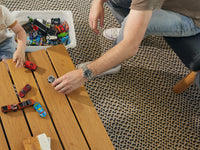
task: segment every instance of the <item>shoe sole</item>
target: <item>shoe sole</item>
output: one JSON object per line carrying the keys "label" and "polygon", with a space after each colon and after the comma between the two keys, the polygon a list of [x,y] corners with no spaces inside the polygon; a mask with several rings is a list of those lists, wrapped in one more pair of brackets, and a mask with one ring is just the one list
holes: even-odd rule
{"label": "shoe sole", "polygon": [[114,40],[113,41],[117,39],[118,38],[112,38],[108,36],[107,35],[104,31],[103,33],[103,36],[108,39],[110,40]]}

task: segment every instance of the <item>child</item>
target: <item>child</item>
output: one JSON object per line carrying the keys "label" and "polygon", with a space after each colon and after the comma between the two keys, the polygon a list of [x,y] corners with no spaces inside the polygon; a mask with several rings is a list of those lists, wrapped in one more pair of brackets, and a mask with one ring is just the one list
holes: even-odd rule
{"label": "child", "polygon": [[[1,5],[0,6],[0,61],[10,58],[13,58],[13,62],[17,63],[16,64],[16,67],[21,67],[24,65],[25,59],[26,38],[26,32],[13,16],[12,16],[7,8]],[[16,47],[15,38],[14,32],[16,34],[17,40],[18,41],[17,50]],[[9,30],[11,29],[14,33],[11,32]]]}

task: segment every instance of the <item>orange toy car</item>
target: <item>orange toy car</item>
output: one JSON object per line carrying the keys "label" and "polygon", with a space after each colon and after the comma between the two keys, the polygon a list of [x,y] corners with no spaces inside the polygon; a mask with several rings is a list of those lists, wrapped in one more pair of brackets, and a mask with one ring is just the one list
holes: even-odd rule
{"label": "orange toy car", "polygon": [[17,111],[18,107],[16,104],[12,104],[10,105],[2,106],[1,109],[2,112],[6,113],[10,111]]}

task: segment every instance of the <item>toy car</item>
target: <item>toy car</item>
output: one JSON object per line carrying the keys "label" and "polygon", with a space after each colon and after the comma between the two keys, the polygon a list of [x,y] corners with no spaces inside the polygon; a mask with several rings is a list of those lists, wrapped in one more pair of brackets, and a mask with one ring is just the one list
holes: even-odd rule
{"label": "toy car", "polygon": [[66,32],[62,33],[59,33],[58,36],[59,38],[63,37],[68,36],[68,33]]}
{"label": "toy car", "polygon": [[55,25],[55,27],[59,33],[63,33],[66,32],[66,31],[63,25]]}
{"label": "toy car", "polygon": [[42,23],[37,19],[34,19],[33,21],[33,25],[35,25],[43,32],[47,34],[54,35],[56,35],[56,31],[48,27]]}
{"label": "toy car", "polygon": [[67,34],[67,36],[60,38],[60,40],[63,44],[67,44],[66,45],[70,43],[69,40],[69,36]]}
{"label": "toy car", "polygon": [[43,108],[39,102],[36,102],[34,105],[35,110],[39,113],[40,117],[45,117],[47,114],[45,110]]}
{"label": "toy car", "polygon": [[48,35],[47,37],[46,35],[46,40],[57,40],[57,36],[52,36]]}
{"label": "toy car", "polygon": [[23,109],[30,106],[34,105],[35,102],[31,99],[28,99],[28,100],[21,102],[20,101],[17,105],[19,110],[20,109]]}
{"label": "toy car", "polygon": [[35,71],[37,69],[37,65],[36,65],[31,62],[27,60],[26,61],[24,65],[24,67],[29,69],[33,71]]}
{"label": "toy car", "polygon": [[69,29],[69,26],[67,22],[68,21],[64,21],[64,23],[66,31],[70,30]]}
{"label": "toy car", "polygon": [[2,112],[6,113],[10,111],[17,111],[18,107],[16,104],[12,104],[10,105],[2,106],[1,109]]}
{"label": "toy car", "polygon": [[47,80],[48,80],[49,83],[53,83],[55,81],[55,77],[52,75],[50,75]]}
{"label": "toy car", "polygon": [[32,25],[29,21],[28,23],[22,25],[22,26],[27,33],[31,32],[32,30]]}
{"label": "toy car", "polygon": [[52,18],[51,20],[51,24],[55,25],[59,25],[60,23],[60,18]]}
{"label": "toy car", "polygon": [[31,90],[31,86],[28,84],[26,84],[24,88],[19,92],[19,96],[22,98],[26,95],[27,92]]}

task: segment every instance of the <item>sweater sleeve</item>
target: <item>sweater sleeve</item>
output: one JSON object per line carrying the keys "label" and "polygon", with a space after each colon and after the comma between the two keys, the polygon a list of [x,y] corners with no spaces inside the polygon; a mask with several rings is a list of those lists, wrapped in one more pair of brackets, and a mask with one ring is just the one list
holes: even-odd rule
{"label": "sweater sleeve", "polygon": [[130,9],[141,10],[149,10],[160,9],[162,6],[165,0],[132,0],[132,2],[130,8]]}

